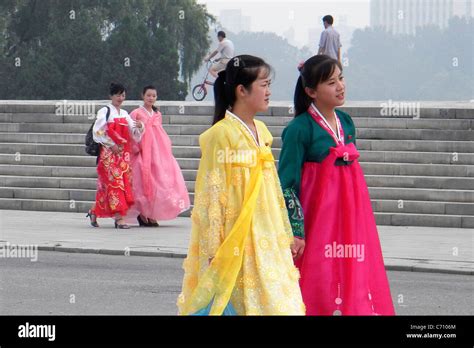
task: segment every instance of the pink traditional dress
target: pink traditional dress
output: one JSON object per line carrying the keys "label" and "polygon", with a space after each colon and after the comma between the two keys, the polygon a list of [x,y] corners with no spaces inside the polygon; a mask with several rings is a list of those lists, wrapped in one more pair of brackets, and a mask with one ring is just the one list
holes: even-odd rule
{"label": "pink traditional dress", "polygon": [[127,221],[134,219],[140,214],[148,218],[156,220],[170,220],[175,218],[181,213],[189,209],[190,205],[189,196],[181,170],[172,153],[172,143],[162,125],[162,114],[158,111],[148,112],[143,106],[130,112],[132,119],[143,122],[145,126],[145,132],[142,137],[141,141],[133,144],[131,161],[132,163],[134,204],[127,215]]}
{"label": "pink traditional dress", "polygon": [[[94,140],[102,145],[100,151],[97,164],[97,175],[98,173],[96,200],[95,206],[92,212],[98,217],[114,217],[116,213],[125,216],[134,201],[132,189],[132,177],[130,163],[130,155],[132,140],[139,141],[141,136],[141,132],[125,110],[118,111],[113,105],[109,104],[110,116],[106,120],[107,108],[105,107],[99,110],[96,121],[93,128],[93,134]],[[117,145],[120,149],[119,153],[113,153],[111,149],[112,145]]]}
{"label": "pink traditional dress", "polygon": [[308,315],[394,315],[394,309],[369,194],[362,169],[358,161],[359,154],[355,145],[355,127],[349,115],[336,109],[337,130],[333,129],[313,104],[308,111],[298,116],[288,124],[282,135],[283,143],[279,164],[279,173],[294,235],[305,240],[305,248],[302,257],[295,262],[301,273],[300,286]]}

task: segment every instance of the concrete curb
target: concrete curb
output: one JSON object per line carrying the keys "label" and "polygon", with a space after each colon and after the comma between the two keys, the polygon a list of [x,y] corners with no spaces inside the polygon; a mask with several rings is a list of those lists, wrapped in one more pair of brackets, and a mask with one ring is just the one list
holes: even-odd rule
{"label": "concrete curb", "polygon": [[[414,263],[413,265],[399,265],[393,264],[385,265],[386,271],[403,271],[410,272],[435,273],[465,275],[474,275],[474,270],[464,270],[451,268],[425,267],[419,266]],[[107,255],[125,256],[126,250],[106,249],[76,248],[64,247],[38,246],[38,251],[50,251],[70,253],[98,254]],[[162,257],[175,258],[179,258],[184,259],[187,255],[183,253],[168,252],[160,251],[138,251],[130,250],[128,256]]]}
{"label": "concrete curb", "polygon": [[[107,255],[126,256],[127,251],[125,249],[121,250],[113,249],[100,249],[84,248],[62,247],[38,246],[38,251],[49,251],[71,253],[97,254]],[[128,256],[134,256],[157,257],[180,258],[184,259],[187,254],[170,252],[160,251],[142,251],[128,250]]]}

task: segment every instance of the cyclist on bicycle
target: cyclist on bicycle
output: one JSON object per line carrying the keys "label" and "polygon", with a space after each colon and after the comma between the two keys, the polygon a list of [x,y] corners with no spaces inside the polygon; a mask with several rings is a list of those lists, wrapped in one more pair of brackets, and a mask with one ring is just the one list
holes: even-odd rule
{"label": "cyclist on bicycle", "polygon": [[216,78],[219,72],[225,70],[227,64],[230,59],[234,57],[234,46],[231,40],[226,39],[226,35],[224,31],[219,31],[217,34],[217,39],[218,37],[219,44],[215,51],[214,51],[209,55],[204,58],[205,63],[210,60],[219,53],[220,55],[218,59],[216,59],[209,69],[209,73]]}

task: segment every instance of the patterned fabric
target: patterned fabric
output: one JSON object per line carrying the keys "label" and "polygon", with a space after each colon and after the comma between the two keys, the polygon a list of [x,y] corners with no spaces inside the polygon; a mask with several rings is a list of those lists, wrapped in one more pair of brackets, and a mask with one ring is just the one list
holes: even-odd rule
{"label": "patterned fabric", "polygon": [[303,210],[295,190],[292,188],[288,188],[283,190],[283,195],[285,200],[289,218],[292,228],[294,236],[304,239],[305,234],[304,233],[304,219]]}
{"label": "patterned fabric", "polygon": [[132,182],[130,163],[130,136],[128,123],[122,118],[116,118],[108,124],[107,134],[122,150],[116,155],[106,146],[101,147],[100,155],[98,160],[97,171],[98,175],[97,184],[96,203],[94,213],[99,217],[112,217],[117,213],[124,216],[133,203]]}
{"label": "patterned fabric", "polygon": [[[209,266],[210,259],[216,256],[223,242],[229,234],[243,209],[242,205],[250,179],[250,174],[260,151],[269,151],[272,141],[272,136],[264,124],[256,120],[259,144],[248,129],[239,119],[228,113],[226,117],[200,136],[200,145],[202,154],[196,182],[194,208],[192,214],[192,231],[188,254],[183,264],[185,272],[182,292],[178,299],[179,314],[194,314],[199,308],[192,311],[190,303],[194,292],[203,287],[213,288],[213,284],[202,284],[202,278]],[[230,300],[232,306],[238,315],[303,315],[305,311],[298,283],[299,274],[293,263],[290,248],[293,238],[284,200],[274,163],[264,162],[262,170],[262,179],[248,237],[244,241],[242,262]],[[229,257],[241,255],[238,249]]]}

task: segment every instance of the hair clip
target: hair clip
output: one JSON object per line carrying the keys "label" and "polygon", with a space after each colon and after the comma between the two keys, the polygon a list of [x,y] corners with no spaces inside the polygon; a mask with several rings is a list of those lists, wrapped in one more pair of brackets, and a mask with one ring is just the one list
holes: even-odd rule
{"label": "hair clip", "polygon": [[297,68],[301,73],[302,68],[303,70],[304,64],[306,62],[302,61],[298,64]]}

